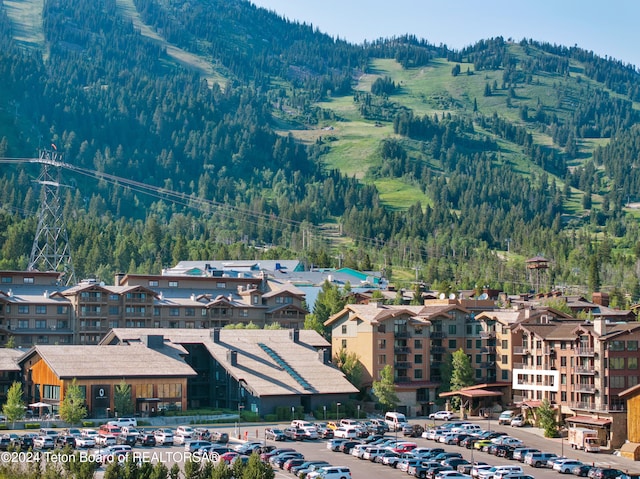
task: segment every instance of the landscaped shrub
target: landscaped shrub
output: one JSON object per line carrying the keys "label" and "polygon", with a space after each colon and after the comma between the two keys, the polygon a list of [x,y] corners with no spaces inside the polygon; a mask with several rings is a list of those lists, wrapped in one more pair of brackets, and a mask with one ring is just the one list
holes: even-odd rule
{"label": "landscaped shrub", "polygon": [[26,423],[25,424],[25,429],[40,429],[41,426],[40,423],[36,423],[28,422]]}

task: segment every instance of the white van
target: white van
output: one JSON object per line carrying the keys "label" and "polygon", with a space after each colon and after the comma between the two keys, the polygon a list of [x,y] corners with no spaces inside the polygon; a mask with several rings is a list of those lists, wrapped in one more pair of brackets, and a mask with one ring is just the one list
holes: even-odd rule
{"label": "white van", "polygon": [[408,424],[406,417],[403,413],[395,412],[387,412],[385,415],[385,421],[388,425],[391,432],[392,431],[401,430],[404,426]]}
{"label": "white van", "polygon": [[511,421],[515,415],[515,411],[511,410],[506,410],[501,413],[498,419],[498,424],[503,425],[510,425]]}

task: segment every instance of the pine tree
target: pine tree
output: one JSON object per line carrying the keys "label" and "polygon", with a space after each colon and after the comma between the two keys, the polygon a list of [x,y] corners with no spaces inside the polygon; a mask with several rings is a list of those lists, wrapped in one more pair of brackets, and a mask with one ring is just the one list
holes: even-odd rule
{"label": "pine tree", "polygon": [[78,423],[87,416],[87,409],[85,405],[85,399],[81,389],[76,383],[75,377],[66,389],[60,408],[60,417],[65,421],[73,425]]}

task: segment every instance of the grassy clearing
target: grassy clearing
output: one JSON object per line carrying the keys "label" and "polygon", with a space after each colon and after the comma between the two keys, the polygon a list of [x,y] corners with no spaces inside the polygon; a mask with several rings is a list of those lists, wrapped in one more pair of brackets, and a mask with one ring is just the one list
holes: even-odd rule
{"label": "grassy clearing", "polygon": [[26,46],[44,51],[45,42],[42,19],[42,15],[44,4],[44,0],[4,0],[3,4],[12,25],[13,37],[17,42]]}

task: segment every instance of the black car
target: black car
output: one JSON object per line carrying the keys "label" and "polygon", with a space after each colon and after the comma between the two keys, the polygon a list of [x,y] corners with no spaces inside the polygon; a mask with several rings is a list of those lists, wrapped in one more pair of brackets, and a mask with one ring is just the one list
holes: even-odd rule
{"label": "black car", "polygon": [[495,450],[495,455],[498,457],[503,457],[509,459],[513,459],[513,453],[515,449],[515,447],[507,445],[498,445]]}
{"label": "black car", "polygon": [[156,441],[155,437],[152,433],[144,432],[140,434],[136,437],[136,442],[142,446],[150,446],[152,447],[156,445]]}
{"label": "black car", "polygon": [[72,448],[76,448],[76,440],[74,436],[68,435],[59,435],[55,437],[54,442],[55,447],[62,448],[68,446]]}
{"label": "black car", "polygon": [[588,473],[588,477],[591,479],[613,479],[624,474],[624,472],[614,468],[598,467],[593,467]]}
{"label": "black car", "polygon": [[582,465],[576,466],[571,470],[572,474],[581,477],[587,477],[589,472],[593,467],[592,465],[584,464]]}
{"label": "black car", "polygon": [[468,449],[473,449],[474,443],[479,440],[480,440],[478,437],[470,436],[460,441],[458,445],[462,447],[464,447]]}
{"label": "black car", "polygon": [[421,437],[421,436],[424,431],[424,430],[423,426],[416,424],[413,425],[408,425],[403,427],[402,430],[404,436],[417,438],[415,437]]}
{"label": "black car", "polygon": [[350,454],[352,449],[357,445],[362,443],[358,441],[346,441],[339,446],[339,451],[344,453],[346,454]]}
{"label": "black car", "polygon": [[8,449],[11,445],[12,444],[11,439],[9,436],[2,436],[4,437],[0,437],[0,450],[2,450],[7,451]]}
{"label": "black car", "polygon": [[128,445],[132,447],[136,446],[137,440],[137,435],[131,434],[119,434],[116,438],[116,444],[121,445]]}

